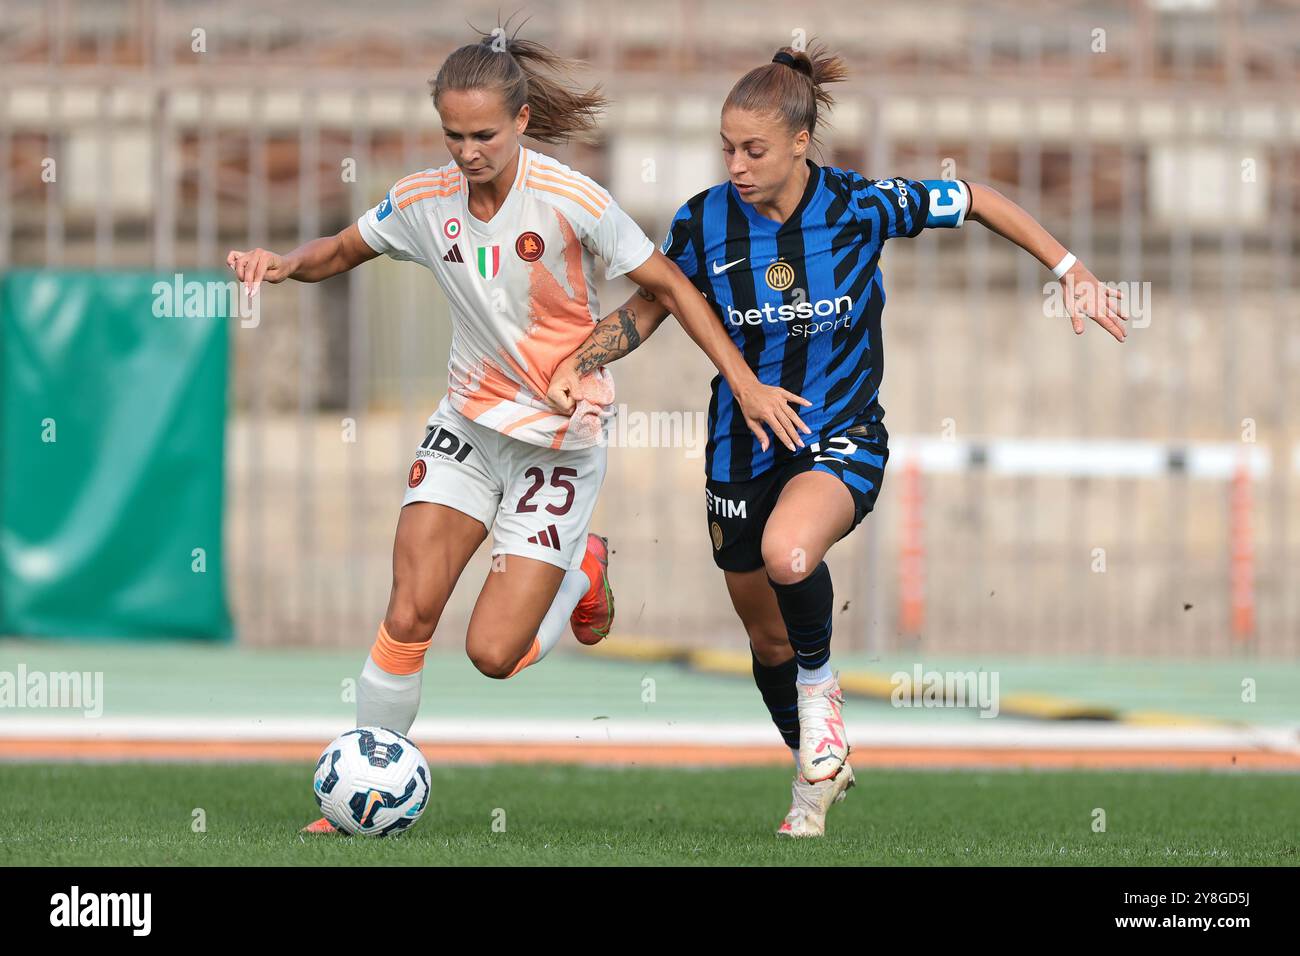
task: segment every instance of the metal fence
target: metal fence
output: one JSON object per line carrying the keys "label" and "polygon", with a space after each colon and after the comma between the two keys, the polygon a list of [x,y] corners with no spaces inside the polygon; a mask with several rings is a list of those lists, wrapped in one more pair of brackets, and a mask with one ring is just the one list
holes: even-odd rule
{"label": "metal fence", "polygon": [[[837,645],[879,652],[920,645],[929,653],[1187,656],[1300,652],[1296,516],[1300,511],[1300,437],[1293,421],[1300,329],[1295,293],[1300,12],[1288,3],[1136,2],[943,4],[922,16],[906,3],[812,5],[588,2],[530,4],[525,34],[586,60],[614,102],[597,143],[553,151],[605,184],[656,238],[682,200],[723,176],[716,148],[716,113],[730,83],[781,45],[819,35],[851,65],[824,138],[823,160],[874,176],[957,177],[992,184],[1035,214],[1103,279],[1145,283],[1145,315],[1122,347],[1094,327],[1080,339],[1044,312],[1046,271],[981,226],[893,242],[886,252],[886,422],[899,442],[875,514],[831,555],[838,594]],[[399,176],[446,160],[425,83],[445,54],[498,15],[494,5],[193,3],[0,3],[0,265],[152,267],[165,274],[221,266],[228,249],[261,245],[282,251],[353,222]],[[257,328],[234,325],[227,559],[241,639],[251,644],[365,645],[387,603],[391,543],[410,453],[445,386],[448,314],[432,277],[410,266],[379,260],[323,284],[267,287]],[[676,447],[614,447],[595,525],[612,538],[622,632],[725,645],[744,640],[709,554],[700,450],[679,439]],[[688,424],[706,407],[711,366],[671,324],[613,371],[629,417],[680,412]],[[487,562],[472,563],[438,630],[437,643],[459,643]],[[631,291],[617,282],[600,290],[607,310]]]}

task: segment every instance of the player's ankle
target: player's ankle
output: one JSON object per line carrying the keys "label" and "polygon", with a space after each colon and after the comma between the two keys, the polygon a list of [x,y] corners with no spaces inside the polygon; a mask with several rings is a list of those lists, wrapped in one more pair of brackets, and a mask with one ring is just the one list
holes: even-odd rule
{"label": "player's ankle", "polygon": [[410,675],[422,670],[425,656],[431,644],[432,638],[421,641],[404,642],[394,639],[387,628],[387,622],[381,622],[370,654],[371,658],[380,669],[389,674],[396,675]]}

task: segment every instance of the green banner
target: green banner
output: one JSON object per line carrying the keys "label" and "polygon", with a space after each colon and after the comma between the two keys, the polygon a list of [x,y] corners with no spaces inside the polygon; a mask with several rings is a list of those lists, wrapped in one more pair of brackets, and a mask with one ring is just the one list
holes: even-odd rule
{"label": "green banner", "polygon": [[[223,580],[223,481],[229,321],[227,308],[188,309],[175,293],[180,279],[152,274],[44,271],[12,271],[0,277],[0,634],[49,637],[230,639],[231,627]],[[184,277],[219,291],[227,286],[227,277],[207,272]]]}

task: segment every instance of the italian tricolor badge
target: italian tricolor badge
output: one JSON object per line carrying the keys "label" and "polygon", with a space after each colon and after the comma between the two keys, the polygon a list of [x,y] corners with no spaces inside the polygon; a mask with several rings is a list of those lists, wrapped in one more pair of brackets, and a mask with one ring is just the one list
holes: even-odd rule
{"label": "italian tricolor badge", "polygon": [[499,245],[477,247],[477,267],[480,274],[486,279],[491,280],[498,274],[501,260]]}

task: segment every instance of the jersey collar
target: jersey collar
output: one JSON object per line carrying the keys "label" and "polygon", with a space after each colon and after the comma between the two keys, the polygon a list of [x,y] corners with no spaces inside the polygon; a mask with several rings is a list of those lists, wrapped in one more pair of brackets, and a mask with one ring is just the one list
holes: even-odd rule
{"label": "jersey collar", "polygon": [[503,225],[510,220],[512,211],[519,201],[519,197],[532,157],[531,151],[521,144],[516,170],[510,191],[499,209],[490,221],[484,222],[474,217],[469,210],[469,182],[465,179],[465,187],[462,191],[462,209],[467,223],[472,232],[482,236],[489,237],[499,232]]}

